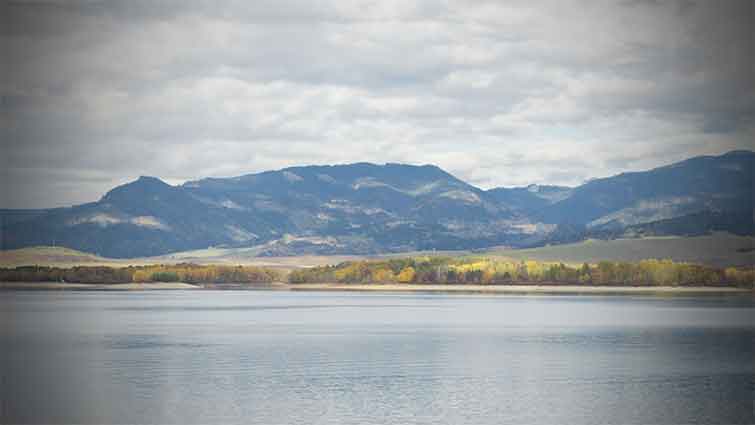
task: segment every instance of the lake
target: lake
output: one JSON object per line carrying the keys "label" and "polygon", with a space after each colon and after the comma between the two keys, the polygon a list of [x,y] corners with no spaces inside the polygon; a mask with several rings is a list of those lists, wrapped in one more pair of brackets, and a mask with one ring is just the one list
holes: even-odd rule
{"label": "lake", "polygon": [[73,291],[0,291],[3,423],[115,423],[374,424],[755,423],[755,304],[751,295],[684,297],[472,295],[200,290],[194,291],[99,292]]}

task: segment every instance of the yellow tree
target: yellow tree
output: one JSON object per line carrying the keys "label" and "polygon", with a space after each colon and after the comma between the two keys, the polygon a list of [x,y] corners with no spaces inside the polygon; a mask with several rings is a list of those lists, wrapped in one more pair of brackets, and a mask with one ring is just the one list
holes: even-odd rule
{"label": "yellow tree", "polygon": [[397,278],[399,282],[404,283],[409,283],[413,281],[415,276],[415,269],[410,266],[408,266],[403,269],[402,269]]}
{"label": "yellow tree", "polygon": [[150,281],[151,276],[151,272],[150,272],[146,270],[136,270],[133,275],[132,281],[136,282],[141,283]]}
{"label": "yellow tree", "polygon": [[372,281],[384,283],[385,282],[392,282],[396,279],[393,273],[389,268],[382,268],[382,267],[372,271],[371,276],[372,274]]}

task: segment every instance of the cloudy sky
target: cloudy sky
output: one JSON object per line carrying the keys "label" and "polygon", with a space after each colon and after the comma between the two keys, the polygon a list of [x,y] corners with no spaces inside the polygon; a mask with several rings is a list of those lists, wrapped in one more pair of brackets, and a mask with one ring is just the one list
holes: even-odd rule
{"label": "cloudy sky", "polygon": [[698,154],[716,154],[739,148],[751,149],[755,134],[755,89],[753,85],[753,1],[714,1],[541,1],[304,1],[258,0],[220,2],[4,2],[0,5],[1,97],[0,134],[3,170],[0,207],[26,208],[60,206],[96,200],[108,189],[142,175],[154,175],[174,184],[206,176],[232,176],[295,165],[359,162],[433,163],[481,188],[542,183],[575,185],[586,179],[657,166]]}

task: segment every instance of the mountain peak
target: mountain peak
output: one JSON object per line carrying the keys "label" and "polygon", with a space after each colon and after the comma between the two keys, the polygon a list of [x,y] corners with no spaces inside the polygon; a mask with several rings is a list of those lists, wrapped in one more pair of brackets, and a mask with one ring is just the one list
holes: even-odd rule
{"label": "mountain peak", "polygon": [[174,188],[157,177],[147,176],[140,176],[138,179],[116,187],[105,194],[102,198],[103,201],[112,200],[116,198],[121,198],[125,196],[129,197],[142,194],[160,192],[162,192]]}
{"label": "mountain peak", "polygon": [[755,156],[755,152],[748,150],[733,150],[720,155],[723,157],[740,157]]}
{"label": "mountain peak", "polygon": [[138,177],[137,182],[141,181],[142,182],[155,182],[164,183],[162,180],[156,177],[152,176],[150,176],[142,175]]}
{"label": "mountain peak", "polygon": [[158,177],[141,175],[135,180],[119,187],[130,186],[148,188],[169,188],[173,187],[159,178]]}

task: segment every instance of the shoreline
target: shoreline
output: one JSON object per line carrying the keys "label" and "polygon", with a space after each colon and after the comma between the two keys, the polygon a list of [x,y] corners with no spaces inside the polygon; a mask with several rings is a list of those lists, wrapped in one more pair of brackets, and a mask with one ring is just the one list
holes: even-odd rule
{"label": "shoreline", "polygon": [[316,292],[331,291],[341,291],[375,293],[408,292],[477,294],[544,294],[629,295],[678,294],[682,295],[755,294],[752,289],[731,287],[693,286],[680,287],[670,286],[589,286],[567,285],[514,285],[408,284],[357,284],[323,283],[294,284],[279,282],[260,284],[218,284],[198,285],[179,282],[169,283],[145,283],[93,284],[50,282],[0,282],[0,290],[74,290],[99,291],[197,290],[207,289],[224,290],[259,290]]}
{"label": "shoreline", "polygon": [[602,295],[680,294],[738,294],[755,293],[751,290],[746,288],[694,286],[684,287],[662,286],[657,287],[649,286],[588,286],[566,285],[482,285],[434,284],[293,284],[288,284],[290,291],[345,291],[368,292],[423,292],[446,293],[512,294],[579,294]]}
{"label": "shoreline", "polygon": [[73,290],[106,291],[117,290],[126,291],[159,290],[185,290],[202,289],[201,286],[181,282],[161,283],[131,283],[109,284],[95,284],[73,283],[49,282],[0,282],[0,290]]}

